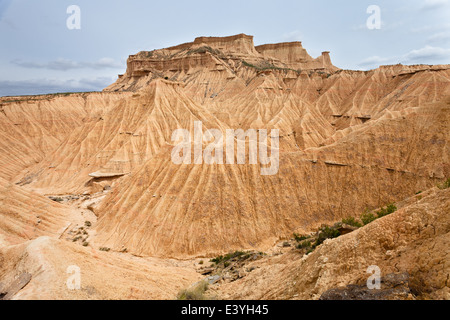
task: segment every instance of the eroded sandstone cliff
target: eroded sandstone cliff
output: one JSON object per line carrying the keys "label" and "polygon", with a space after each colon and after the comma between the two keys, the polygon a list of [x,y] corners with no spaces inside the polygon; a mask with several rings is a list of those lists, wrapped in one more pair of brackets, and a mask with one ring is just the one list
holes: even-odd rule
{"label": "eroded sandstone cliff", "polygon": [[[103,92],[0,98],[0,241],[3,256],[18,255],[28,250],[42,252],[46,246],[94,261],[99,248],[122,254],[182,259],[213,256],[234,250],[269,250],[281,239],[289,239],[293,232],[308,233],[322,225],[405,199],[436,186],[450,176],[449,146],[450,112],[450,65],[385,66],[369,71],[342,70],[332,65],[328,51],[314,60],[298,42],[253,46],[253,37],[241,34],[229,37],[201,37],[192,42],[169,48],[142,52],[129,57],[125,74]],[[392,237],[408,225],[421,226],[430,213],[427,208],[440,208],[433,225],[448,222],[448,201],[446,192],[436,193],[423,202],[344,238],[334,240],[305,259],[286,257],[295,261],[286,268],[286,281],[304,283],[295,278],[296,270],[310,268],[311,278],[307,284],[260,288],[238,295],[224,287],[222,294],[240,298],[318,298],[326,290],[359,282],[362,265],[337,266],[323,281],[313,276],[321,272],[317,262],[324,257],[338,261],[340,256],[350,257],[353,237],[364,236],[364,243],[356,254],[373,259],[394,273],[392,261],[380,258],[388,250],[379,242],[386,237]],[[201,121],[204,129],[279,130],[279,169],[274,176],[261,176],[261,164],[174,164],[171,158],[173,130],[184,129],[194,132],[195,121]],[[436,234],[405,234],[402,242],[411,256],[410,263],[420,265],[429,250],[416,250],[418,241],[440,242],[429,254],[436,255],[444,250],[441,241],[448,241],[448,229]],[[429,284],[440,298],[446,294],[442,283],[449,265],[436,262],[419,270],[440,270]],[[15,269],[0,266],[0,282],[13,282]],[[83,248],[77,249],[77,232],[81,232]],[[186,274],[184,284],[197,278],[183,269]],[[92,227],[80,230],[88,216]],[[47,266],[58,259],[54,256],[49,256]],[[40,235],[52,238],[34,242]],[[340,276],[341,270],[350,270],[348,276]],[[179,286],[175,285],[169,290],[174,295]],[[167,294],[159,292],[154,296],[167,298]],[[66,248],[66,240],[76,242]],[[170,278],[176,271],[172,270],[165,275]],[[118,257],[117,264],[126,263]],[[97,297],[112,297],[103,293]]]}

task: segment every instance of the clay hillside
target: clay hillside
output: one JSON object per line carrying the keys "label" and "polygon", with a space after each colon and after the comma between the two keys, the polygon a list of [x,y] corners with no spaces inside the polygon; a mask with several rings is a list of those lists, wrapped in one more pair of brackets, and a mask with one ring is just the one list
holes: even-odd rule
{"label": "clay hillside", "polygon": [[[197,37],[193,42],[155,51],[143,51],[128,57],[126,73],[102,92],[57,94],[0,98],[0,299],[163,299],[212,297],[222,299],[336,299],[348,297],[382,299],[450,299],[450,181],[450,65],[391,65],[368,71],[343,70],[333,65],[328,51],[313,59],[299,42],[254,46],[252,36],[242,34],[229,37]],[[176,143],[171,137],[177,128],[193,132],[199,120],[206,129],[278,130],[279,169],[275,175],[261,175],[264,164],[175,164],[170,157]],[[383,287],[376,295],[364,289],[368,266],[375,265],[382,269]],[[76,265],[82,273],[81,290],[69,290],[67,267]],[[210,143],[203,141],[203,150]]]}

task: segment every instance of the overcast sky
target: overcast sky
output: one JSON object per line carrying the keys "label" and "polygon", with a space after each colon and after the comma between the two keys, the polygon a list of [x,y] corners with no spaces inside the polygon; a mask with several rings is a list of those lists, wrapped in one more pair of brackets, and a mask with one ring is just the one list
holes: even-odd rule
{"label": "overcast sky", "polygon": [[[125,73],[127,56],[143,50],[152,50],[192,41],[197,36],[225,36],[243,33],[254,36],[255,45],[299,40],[313,57],[317,57],[323,51],[331,51],[332,62],[340,68],[367,70],[386,64],[450,64],[450,0],[341,0],[270,0],[185,1],[117,0],[0,0],[0,96],[76,91],[99,91],[116,80],[118,74]],[[67,24],[68,14],[67,9],[71,4],[80,7],[80,29],[68,29]],[[366,13],[370,5],[377,5],[381,11],[381,29],[369,29],[366,22],[374,12]]]}

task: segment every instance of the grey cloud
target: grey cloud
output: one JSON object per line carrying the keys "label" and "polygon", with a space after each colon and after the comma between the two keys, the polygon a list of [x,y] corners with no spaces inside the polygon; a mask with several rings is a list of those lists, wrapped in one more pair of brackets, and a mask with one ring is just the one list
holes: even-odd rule
{"label": "grey cloud", "polygon": [[56,60],[43,63],[30,61],[14,60],[10,62],[21,67],[35,69],[45,69],[61,71],[65,71],[75,69],[94,69],[98,70],[103,69],[111,69],[124,68],[125,66],[111,58],[103,58],[95,62],[77,62],[72,60],[60,58]]}
{"label": "grey cloud", "polygon": [[6,12],[12,1],[13,0],[0,0],[0,21],[1,21],[3,17]]}
{"label": "grey cloud", "polygon": [[423,6],[422,5],[422,10],[434,10],[439,9],[449,4],[449,0],[425,0],[425,2]]}
{"label": "grey cloud", "polygon": [[447,32],[439,32],[434,34],[427,38],[427,41],[431,43],[444,43],[449,41],[450,39],[450,34],[447,30]]}
{"label": "grey cloud", "polygon": [[109,77],[100,77],[96,78],[71,79],[67,80],[43,79],[23,80],[9,81],[11,80],[0,80],[0,96],[31,95],[66,92],[99,91],[111,84],[115,80]]}

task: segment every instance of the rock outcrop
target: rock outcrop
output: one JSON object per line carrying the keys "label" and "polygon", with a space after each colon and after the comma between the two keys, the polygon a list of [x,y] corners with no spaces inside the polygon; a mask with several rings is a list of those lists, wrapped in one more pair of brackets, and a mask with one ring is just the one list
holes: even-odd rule
{"label": "rock outcrop", "polygon": [[367,284],[355,285],[348,285],[344,287],[328,290],[321,295],[319,300],[413,300],[414,298],[411,287],[408,273],[403,273],[399,274],[390,274],[380,279],[380,288],[368,288]]}
{"label": "rock outcrop", "polygon": [[308,71],[313,70],[324,73],[334,72],[338,70],[331,62],[329,52],[325,52],[314,60],[302,46],[300,42],[269,44],[255,47],[253,43],[253,36],[241,34],[228,37],[198,37],[193,42],[154,51],[143,51],[129,57],[127,61],[127,70],[125,74],[120,76],[116,83],[108,87],[104,91],[119,91],[128,90],[135,91],[144,86],[151,80],[160,77],[186,81],[189,76],[202,70],[207,70],[224,74],[228,78],[234,78],[239,69],[246,68],[252,68],[258,70],[289,70],[299,73],[304,70]]}

